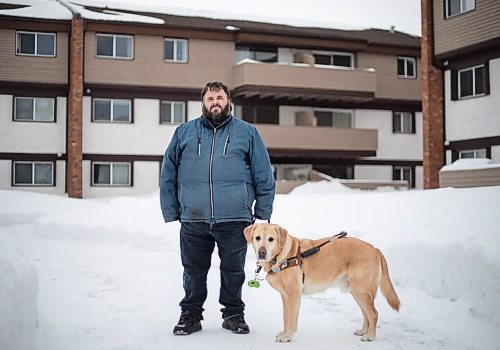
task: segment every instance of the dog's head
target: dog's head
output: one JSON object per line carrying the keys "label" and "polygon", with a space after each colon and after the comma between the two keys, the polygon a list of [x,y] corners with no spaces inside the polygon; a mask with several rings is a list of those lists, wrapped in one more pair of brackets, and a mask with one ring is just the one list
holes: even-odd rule
{"label": "dog's head", "polygon": [[248,227],[243,231],[248,244],[251,244],[257,256],[258,260],[268,261],[279,254],[286,240],[288,233],[285,229],[278,225],[273,224],[259,223],[260,224],[255,224]]}

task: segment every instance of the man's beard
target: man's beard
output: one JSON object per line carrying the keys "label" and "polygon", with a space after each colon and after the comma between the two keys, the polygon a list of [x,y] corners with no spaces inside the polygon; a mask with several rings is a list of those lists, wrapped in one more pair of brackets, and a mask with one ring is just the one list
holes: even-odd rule
{"label": "man's beard", "polygon": [[202,115],[211,121],[216,124],[219,124],[226,120],[227,118],[230,114],[230,103],[229,103],[225,106],[227,107],[222,108],[220,112],[211,112],[206,108],[204,104],[203,103],[202,109]]}

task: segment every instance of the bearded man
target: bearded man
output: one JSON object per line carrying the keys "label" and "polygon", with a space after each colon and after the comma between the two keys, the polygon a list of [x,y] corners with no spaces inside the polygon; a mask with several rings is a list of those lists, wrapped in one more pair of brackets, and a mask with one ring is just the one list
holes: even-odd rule
{"label": "bearded man", "polygon": [[207,275],[211,265],[211,258],[216,244],[220,260],[220,281],[219,302],[222,306],[222,327],[238,334],[249,334],[249,327],[244,318],[245,305],[242,299],[242,288],[245,278],[244,269],[247,245],[243,230],[256,219],[270,220],[275,192],[275,182],[267,150],[255,126],[231,115],[231,96],[228,87],[220,82],[210,82],[201,90],[202,116],[184,123],[177,128],[165,153],[162,165],[160,184],[160,203],[165,222],[180,220],[180,250],[183,269],[183,287],[186,294],[180,302],[181,316],[172,333],[178,335],[187,335],[201,330],[204,310],[203,305],[207,297]]}

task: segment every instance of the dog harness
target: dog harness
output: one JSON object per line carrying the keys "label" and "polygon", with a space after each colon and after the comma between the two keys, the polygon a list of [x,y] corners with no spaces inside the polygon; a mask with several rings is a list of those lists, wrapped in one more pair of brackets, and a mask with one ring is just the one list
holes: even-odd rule
{"label": "dog harness", "polygon": [[[302,276],[302,281],[304,284],[305,276],[303,265],[303,259],[318,253],[323,246],[336,240],[347,236],[347,232],[343,231],[333,236],[329,240],[324,242],[319,245],[309,249],[304,252],[300,252],[300,244],[298,247],[297,254],[294,256],[283,260],[279,262],[277,266],[266,272],[269,274],[275,274],[285,269],[292,267],[297,266],[301,269],[303,277]],[[257,266],[256,274],[258,274],[262,268],[257,262],[258,268]],[[276,265],[276,257],[271,260],[272,265]]]}

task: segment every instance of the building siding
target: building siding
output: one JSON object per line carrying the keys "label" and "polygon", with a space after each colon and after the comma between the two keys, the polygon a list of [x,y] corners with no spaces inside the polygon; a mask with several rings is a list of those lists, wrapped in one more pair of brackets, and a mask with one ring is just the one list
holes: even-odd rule
{"label": "building siding", "polygon": [[496,38],[500,37],[500,1],[496,0],[475,0],[475,9],[449,18],[445,18],[445,0],[434,0],[433,5],[434,31],[434,38],[435,42],[434,51],[434,55],[441,55],[451,51],[457,50]]}

